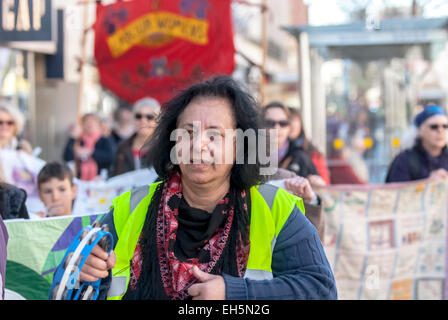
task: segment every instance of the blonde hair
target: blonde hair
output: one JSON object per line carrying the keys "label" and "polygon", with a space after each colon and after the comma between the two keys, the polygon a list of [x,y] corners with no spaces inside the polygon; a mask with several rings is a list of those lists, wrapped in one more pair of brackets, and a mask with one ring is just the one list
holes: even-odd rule
{"label": "blonde hair", "polygon": [[25,120],[25,118],[18,108],[10,106],[9,104],[4,103],[0,102],[0,111],[2,111],[8,113],[12,117],[15,124],[15,129],[14,136],[17,136],[21,134],[24,128]]}

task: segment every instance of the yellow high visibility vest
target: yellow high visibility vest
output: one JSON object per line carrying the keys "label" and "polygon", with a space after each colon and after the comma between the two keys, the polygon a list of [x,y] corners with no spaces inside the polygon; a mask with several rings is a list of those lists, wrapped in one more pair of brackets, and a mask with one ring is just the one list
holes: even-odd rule
{"label": "yellow high visibility vest", "polygon": [[[250,249],[247,267],[244,277],[257,280],[269,279],[273,278],[271,269],[272,255],[276,240],[284,224],[296,206],[304,215],[305,211],[302,199],[295,196],[280,188],[267,184],[250,188],[251,210],[250,235]],[[147,211],[157,185],[162,182],[146,185],[124,193],[113,200],[113,217],[118,240],[114,251],[117,259],[116,264],[112,271],[112,280],[107,296],[108,300],[120,300],[125,294],[129,285],[130,273],[130,262],[132,258],[146,218]]]}

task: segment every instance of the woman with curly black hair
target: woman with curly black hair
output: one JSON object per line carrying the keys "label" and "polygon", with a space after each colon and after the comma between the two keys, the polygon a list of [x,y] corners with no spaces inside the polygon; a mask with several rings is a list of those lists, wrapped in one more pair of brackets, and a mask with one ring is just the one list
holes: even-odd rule
{"label": "woman with curly black hair", "polygon": [[[230,77],[218,76],[211,80],[194,85],[164,105],[158,125],[149,143],[148,164],[154,167],[161,178],[159,182],[127,192],[115,199],[112,211],[101,222],[108,225],[117,243],[109,257],[99,246],[95,248],[81,271],[81,281],[94,281],[103,277],[101,297],[111,299],[333,299],[337,297],[335,282],[316,230],[304,215],[303,200],[279,188],[264,183],[263,168],[269,165],[261,160],[265,135],[259,134],[259,110],[254,100]],[[245,133],[242,140],[237,138],[235,132]]]}

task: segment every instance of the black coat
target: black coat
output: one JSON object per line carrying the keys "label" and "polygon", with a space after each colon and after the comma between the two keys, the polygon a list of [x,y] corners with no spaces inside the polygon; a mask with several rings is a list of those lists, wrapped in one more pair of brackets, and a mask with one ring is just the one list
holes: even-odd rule
{"label": "black coat", "polygon": [[137,134],[133,134],[129,139],[125,140],[119,144],[115,160],[111,170],[111,176],[115,176],[118,175],[135,170],[135,164],[132,149],[133,144]]}
{"label": "black coat", "polygon": [[440,155],[436,157],[432,157],[423,147],[420,139],[417,139],[416,143],[413,148],[404,151],[397,155],[391,164],[388,171],[386,179],[386,183],[397,182],[402,182],[418,180],[427,178],[430,176],[431,172],[442,168],[448,171],[448,150],[446,146],[443,149]]}
{"label": "black coat", "polygon": [[306,178],[310,175],[318,175],[317,170],[311,159],[306,152],[299,146],[295,144],[290,143],[288,151],[284,158],[280,162],[278,167],[292,171],[298,175]]}
{"label": "black coat", "polygon": [[17,218],[29,219],[29,215],[25,203],[27,196],[26,191],[9,184],[5,183],[0,183],[0,214],[3,220],[12,219],[19,219]]}
{"label": "black coat", "polygon": [[[115,147],[110,139],[105,137],[102,137],[96,142],[94,151],[92,157],[97,164],[98,168],[98,174],[100,174],[101,170],[105,169],[109,170],[115,158]],[[76,139],[70,138],[66,145],[63,155],[63,159],[67,162],[75,160],[74,151],[74,146]],[[81,147],[83,145],[82,140],[80,142]],[[79,173],[78,176],[79,179]]]}

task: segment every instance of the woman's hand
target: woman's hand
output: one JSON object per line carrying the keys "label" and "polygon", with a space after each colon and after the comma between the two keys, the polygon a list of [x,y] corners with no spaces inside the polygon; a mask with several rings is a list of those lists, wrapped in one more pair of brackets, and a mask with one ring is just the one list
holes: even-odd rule
{"label": "woman's hand", "polygon": [[314,188],[318,188],[326,186],[326,183],[324,179],[318,175],[309,175],[307,178],[311,184],[312,187]]}
{"label": "woman's hand", "polygon": [[222,276],[214,275],[203,272],[198,267],[194,266],[192,270],[193,275],[198,279],[200,283],[193,284],[188,290],[189,295],[193,297],[193,300],[225,300],[225,284],[224,280]]}
{"label": "woman's hand", "polygon": [[74,149],[74,153],[76,158],[81,159],[81,161],[85,161],[89,159],[89,158],[92,154],[92,150],[91,152],[89,149],[79,146],[75,146]]}
{"label": "woman's hand", "polygon": [[21,150],[28,154],[32,154],[33,153],[33,149],[31,145],[28,141],[22,139],[21,141],[20,139],[20,144],[19,146],[20,150]]}
{"label": "woman's hand", "polygon": [[305,178],[299,176],[295,176],[297,177],[286,179],[285,182],[285,188],[289,191],[290,191],[295,195],[301,198],[307,203],[312,202],[315,198],[315,194],[311,186],[309,181]]}
{"label": "woman's hand", "polygon": [[92,249],[91,253],[86,260],[80,272],[80,281],[85,282],[94,282],[101,278],[106,278],[108,275],[108,271],[114,267],[116,263],[116,257],[114,251],[111,251],[110,255],[105,251],[98,245],[97,245]]}
{"label": "woman's hand", "polygon": [[64,212],[64,208],[62,200],[59,200],[48,205],[47,209],[47,213],[46,216],[50,217],[54,216],[58,216],[63,215],[68,213],[66,212]]}
{"label": "woman's hand", "polygon": [[440,169],[432,171],[429,178],[432,179],[444,179],[448,178],[448,173],[445,169],[441,168]]}
{"label": "woman's hand", "polygon": [[76,123],[70,127],[70,137],[74,139],[78,139],[81,136],[82,132],[82,128],[80,124]]}

